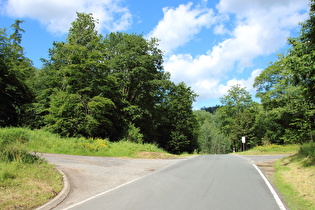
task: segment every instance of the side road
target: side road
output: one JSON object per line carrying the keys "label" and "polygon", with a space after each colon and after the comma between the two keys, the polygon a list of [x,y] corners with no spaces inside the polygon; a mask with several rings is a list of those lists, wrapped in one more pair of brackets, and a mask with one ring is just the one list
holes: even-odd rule
{"label": "side road", "polygon": [[50,163],[55,165],[57,169],[63,172],[65,177],[64,181],[65,185],[64,188],[60,194],[50,202],[37,209],[64,209],[74,204],[100,193],[109,190],[126,183],[149,174],[186,159],[188,158],[170,159],[135,159],[99,157],[67,155],[55,154],[42,154],[42,157],[46,159]]}
{"label": "side road", "polygon": [[[74,204],[91,197],[102,192],[107,191],[136,179],[155,172],[156,171],[191,157],[176,159],[134,159],[114,158],[102,157],[80,156],[53,154],[44,154],[41,156],[57,167],[64,176],[64,187],[61,193],[50,202],[37,209],[64,209]],[[244,156],[261,168],[267,177],[270,175],[271,163],[285,156]],[[267,164],[269,167],[265,168]]]}

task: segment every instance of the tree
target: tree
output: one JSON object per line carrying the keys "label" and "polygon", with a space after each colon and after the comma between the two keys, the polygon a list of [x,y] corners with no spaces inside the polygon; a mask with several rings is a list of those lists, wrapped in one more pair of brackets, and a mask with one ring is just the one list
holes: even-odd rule
{"label": "tree", "polygon": [[15,126],[22,125],[25,118],[28,106],[33,101],[33,93],[31,89],[29,81],[30,81],[35,69],[32,65],[31,61],[24,56],[23,48],[20,46],[22,38],[22,34],[20,33],[25,31],[19,27],[22,21],[16,20],[15,23],[11,26],[14,32],[9,38],[6,33],[6,29],[0,29],[0,99],[0,126]]}
{"label": "tree", "polygon": [[122,100],[127,103],[127,107],[124,109],[130,125],[139,128],[144,136],[144,140],[147,142],[158,142],[156,127],[156,103],[159,103],[160,97],[159,90],[164,81],[169,79],[164,74],[162,65],[163,61],[162,51],[157,48],[158,44],[156,39],[145,40],[141,35],[121,33],[111,33],[105,37],[104,42],[105,55],[106,59],[109,63],[109,67],[112,75],[119,81],[119,88],[122,94]]}
{"label": "tree", "polygon": [[253,138],[253,126],[255,119],[256,112],[254,108],[254,103],[251,98],[250,94],[246,90],[239,85],[230,87],[228,94],[221,98],[221,102],[223,106],[217,109],[217,111],[220,117],[221,123],[221,129],[223,133],[229,137],[232,143],[231,146],[237,150],[242,147],[240,141],[242,136],[246,136],[247,142],[248,147],[251,147],[255,145]]}
{"label": "tree", "polygon": [[292,69],[287,65],[288,55],[286,56],[279,56],[279,59],[264,70],[255,80],[254,86],[257,88],[257,96],[261,98],[261,101],[264,108],[264,113],[259,116],[264,118],[265,130],[265,134],[263,138],[273,143],[283,144],[284,143],[300,143],[309,140],[313,135],[313,120],[314,113],[312,110],[312,105],[307,101],[307,97],[305,95],[304,89],[301,85],[295,86]]}
{"label": "tree", "polygon": [[165,90],[163,100],[158,106],[160,117],[158,117],[159,121],[157,131],[158,129],[160,135],[160,139],[159,144],[168,151],[177,154],[179,154],[185,151],[188,152],[193,152],[197,147],[197,140],[198,124],[192,110],[192,104],[196,96],[196,94],[188,87],[184,83],[180,83],[176,85],[170,81],[168,85]]}
{"label": "tree", "polygon": [[310,0],[310,7],[309,18],[301,24],[302,28],[301,29],[300,36],[296,38],[290,38],[289,42],[292,46],[289,50],[286,62],[286,66],[292,71],[293,81],[295,85],[302,86],[305,93],[305,97],[310,103],[314,104],[315,98],[315,73],[314,66],[315,52],[314,54],[315,46],[315,2],[314,0]]}
{"label": "tree", "polygon": [[213,154],[222,154],[226,153],[230,151],[230,142],[228,136],[224,135],[220,130],[220,124],[219,120],[218,115],[217,113],[213,114],[203,110],[199,110],[201,111],[194,111],[194,113],[199,124],[198,139],[198,144],[200,152],[204,153]]}
{"label": "tree", "polygon": [[117,79],[110,74],[110,70],[108,62],[105,57],[105,51],[102,44],[102,37],[98,35],[95,29],[95,21],[91,14],[77,13],[77,18],[72,24],[66,42],[55,42],[53,47],[50,51],[50,60],[45,61],[45,65],[40,74],[41,79],[36,86],[41,87],[36,105],[38,113],[43,115],[44,119],[44,124],[51,130],[69,136],[104,137],[108,137],[112,140],[118,140],[125,134],[127,127],[123,110],[125,107],[119,87]]}
{"label": "tree", "polygon": [[215,105],[217,106],[209,107],[202,107],[201,110],[204,110],[210,113],[214,114],[216,110],[221,106],[219,105]]}
{"label": "tree", "polygon": [[121,33],[111,33],[103,37],[95,31],[95,21],[91,14],[77,13],[78,17],[72,24],[66,42],[55,42],[49,52],[49,59],[44,61],[44,66],[36,76],[40,79],[35,85],[38,90],[37,100],[34,104],[40,124],[55,132],[70,136],[108,137],[112,140],[128,139],[133,141],[157,143],[164,148],[175,153],[186,151],[192,151],[197,147],[196,138],[196,122],[191,109],[195,94],[183,84],[176,85],[170,81],[170,75],[164,72],[162,64],[163,60],[162,52],[158,48],[158,40],[154,39],[147,40],[141,35]]}
{"label": "tree", "polygon": [[289,38],[289,43],[291,47],[285,55],[279,56],[278,60],[265,69],[256,80],[255,85],[258,89],[257,97],[261,97],[263,106],[266,110],[266,114],[270,117],[267,118],[272,121],[273,128],[269,127],[269,131],[274,130],[277,135],[272,135],[271,141],[279,143],[301,143],[306,141],[313,140],[315,124],[315,94],[314,90],[315,84],[314,56],[315,44],[315,40],[314,36],[315,30],[314,26],[315,20],[315,1],[311,0],[309,17],[305,22],[301,23],[301,27],[300,35],[296,38]]}

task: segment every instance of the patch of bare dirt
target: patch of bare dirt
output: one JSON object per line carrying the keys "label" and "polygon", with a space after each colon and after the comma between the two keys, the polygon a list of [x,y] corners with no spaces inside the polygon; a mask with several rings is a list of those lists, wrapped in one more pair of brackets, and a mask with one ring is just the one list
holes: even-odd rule
{"label": "patch of bare dirt", "polygon": [[274,166],[273,168],[274,163],[278,160],[276,159],[272,159],[270,160],[264,160],[255,162],[255,163],[265,175],[265,176],[271,181],[275,180],[273,178],[275,171]]}
{"label": "patch of bare dirt", "polygon": [[143,152],[139,152],[136,156],[140,158],[151,159],[165,159],[176,158],[176,156],[169,154],[165,153],[153,152],[149,152],[141,151]]}

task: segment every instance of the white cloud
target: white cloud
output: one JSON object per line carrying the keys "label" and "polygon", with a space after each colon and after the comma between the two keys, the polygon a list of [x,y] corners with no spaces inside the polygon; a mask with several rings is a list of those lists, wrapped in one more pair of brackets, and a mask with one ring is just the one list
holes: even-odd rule
{"label": "white cloud", "polygon": [[5,13],[12,17],[23,18],[28,17],[37,20],[46,27],[48,31],[57,34],[63,34],[68,32],[72,22],[76,17],[76,12],[92,13],[96,19],[98,19],[100,24],[98,26],[100,30],[105,29],[109,31],[126,30],[131,25],[132,19],[130,12],[127,8],[120,5],[120,0],[92,0],[94,1],[86,0],[16,0],[8,0],[5,6]]}
{"label": "white cloud", "polygon": [[231,32],[223,25],[225,24],[218,24],[220,25],[216,25],[214,28],[214,34],[219,35],[229,34]]}
{"label": "white cloud", "polygon": [[262,69],[255,69],[251,74],[249,78],[245,79],[232,79],[226,82],[228,83],[224,84],[220,84],[219,87],[220,93],[220,97],[225,94],[226,94],[229,89],[233,86],[234,86],[238,84],[242,87],[246,88],[247,91],[254,95],[256,94],[255,90],[253,86],[255,79],[262,71]]}
{"label": "white cloud", "polygon": [[[233,79],[245,69],[251,68],[255,68],[253,61],[257,58],[269,55],[276,52],[286,45],[288,36],[290,36],[291,30],[297,27],[299,22],[304,21],[307,17],[308,0],[303,0],[299,1],[293,0],[242,0],[238,1],[232,0],[221,0],[217,6],[219,13],[211,19],[220,20],[214,28],[213,33],[220,36],[221,34],[225,36],[230,35],[228,38],[216,44],[209,51],[202,55],[195,56],[188,54],[179,54],[170,56],[165,63],[165,70],[171,72],[171,77],[175,82],[184,81],[187,85],[192,87],[199,96],[200,99],[215,98],[222,97],[227,91],[231,85],[240,84],[246,87],[248,91],[254,92],[252,85],[255,77],[260,70],[255,70],[249,78],[241,80]],[[229,20],[229,26],[225,21]],[[232,20],[232,16],[236,17]],[[233,20],[234,24],[230,24]]]}
{"label": "white cloud", "polygon": [[[203,27],[208,28],[215,22],[214,14],[212,9],[199,5],[193,8],[193,3],[179,5],[176,9],[167,7],[163,8],[164,17],[152,31],[148,35],[148,37],[155,37],[161,40],[160,43],[160,47],[166,54],[170,53],[178,47],[183,45],[190,41],[194,36],[196,34],[200,32]],[[202,1],[204,5],[207,1]]]}

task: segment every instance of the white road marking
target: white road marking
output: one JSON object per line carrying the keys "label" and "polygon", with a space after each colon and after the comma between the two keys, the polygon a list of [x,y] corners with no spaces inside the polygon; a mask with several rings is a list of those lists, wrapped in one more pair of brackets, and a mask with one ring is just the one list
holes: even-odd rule
{"label": "white road marking", "polygon": [[103,195],[110,192],[122,187],[136,181],[145,177],[146,176],[147,176],[146,174],[145,176],[139,177],[135,179],[130,181],[118,186],[111,189],[103,192],[94,196],[91,197],[78,203],[72,205],[64,209],[65,210],[67,210],[73,208],[86,202],[93,199]]}
{"label": "white road marking", "polygon": [[278,205],[280,209],[281,210],[286,210],[285,206],[284,205],[276,192],[273,188],[269,181],[268,180],[258,167],[254,164],[253,165],[259,173],[265,182],[272,194]]}

